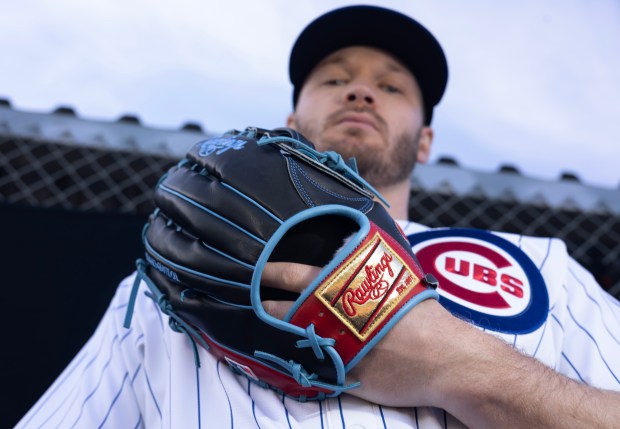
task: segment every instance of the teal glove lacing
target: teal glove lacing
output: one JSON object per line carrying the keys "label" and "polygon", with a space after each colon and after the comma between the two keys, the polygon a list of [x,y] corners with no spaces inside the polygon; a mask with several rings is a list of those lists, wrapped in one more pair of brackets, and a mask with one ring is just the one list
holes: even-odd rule
{"label": "teal glove lacing", "polygon": [[[207,350],[211,349],[198,331],[186,322],[174,312],[173,308],[168,299],[167,295],[163,294],[146,273],[147,262],[140,258],[136,262],[137,272],[133,285],[124,322],[124,327],[128,329],[130,327],[140,282],[144,281],[151,292],[145,292],[145,295],[154,301],[159,307],[161,312],[169,316],[169,326],[173,331],[186,334],[189,338],[191,342],[196,366],[199,368],[201,365],[196,340]],[[184,298],[186,290],[182,292],[182,298]]]}

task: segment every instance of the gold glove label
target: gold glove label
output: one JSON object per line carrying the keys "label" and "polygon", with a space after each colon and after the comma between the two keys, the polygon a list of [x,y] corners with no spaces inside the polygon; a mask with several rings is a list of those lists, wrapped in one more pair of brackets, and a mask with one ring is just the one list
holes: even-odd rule
{"label": "gold glove label", "polygon": [[381,237],[379,233],[375,235],[358,249],[335,270],[313,294],[334,313],[338,319],[352,331],[360,340],[365,341],[393,310],[419,282],[419,278],[412,272],[399,256]]}

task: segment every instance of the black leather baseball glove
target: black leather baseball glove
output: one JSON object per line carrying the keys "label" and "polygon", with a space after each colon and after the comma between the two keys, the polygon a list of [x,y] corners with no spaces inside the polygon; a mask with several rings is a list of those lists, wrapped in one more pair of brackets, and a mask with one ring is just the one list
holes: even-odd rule
{"label": "black leather baseball glove", "polygon": [[[234,131],[196,143],[184,160],[170,170],[158,183],[155,194],[156,209],[144,229],[145,260],[138,260],[138,272],[132,298],[133,303],[140,280],[145,280],[152,297],[170,318],[171,328],[187,334],[238,372],[264,386],[275,389],[299,400],[309,400],[335,396],[357,384],[345,385],[345,376],[406,312],[425,299],[438,299],[435,279],[423,273],[400,229],[381,203],[375,200],[376,192],[336,152],[319,152],[297,132],[285,128],[268,131],[249,127],[244,132]],[[323,267],[320,274],[300,295],[261,286],[261,275],[266,263],[272,261],[301,263]],[[295,304],[282,321],[266,313],[261,302],[268,299],[293,300]],[[133,304],[127,311],[126,326],[130,323]]]}

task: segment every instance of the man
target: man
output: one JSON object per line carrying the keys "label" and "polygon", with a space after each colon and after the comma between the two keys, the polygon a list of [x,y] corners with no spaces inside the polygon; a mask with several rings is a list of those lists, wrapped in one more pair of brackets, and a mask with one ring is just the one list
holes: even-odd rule
{"label": "man", "polygon": [[[307,427],[617,427],[620,417],[620,376],[619,304],[600,289],[586,272],[567,256],[559,241],[453,230],[428,231],[421,225],[401,221],[422,263],[443,248],[445,302],[426,300],[411,310],[355,368],[351,376],[363,385],[337,398],[303,404],[257,386],[233,372],[203,349],[198,351],[203,365],[196,369],[192,347],[185,336],[170,331],[156,304],[142,295],[136,300],[132,329],[124,330],[123,323],[133,277],[124,280],[94,336],[44,396],[21,421],[17,427]],[[300,36],[290,56],[295,108],[287,124],[303,133],[322,150],[333,149],[358,158],[361,173],[390,201],[392,216],[405,219],[411,168],[428,158],[433,136],[430,126],[434,106],[440,101],[448,77],[442,50],[431,34],[413,20],[392,11],[368,6],[339,9],[316,20]],[[270,286],[299,291],[313,278],[318,268],[291,264],[270,264],[262,280]],[[282,316],[291,303],[270,301],[264,305],[272,315]],[[479,290],[466,290],[455,280],[471,272]],[[502,272],[485,267],[482,256],[506,262]],[[462,257],[478,252],[476,259]],[[481,285],[497,289],[489,293]]]}

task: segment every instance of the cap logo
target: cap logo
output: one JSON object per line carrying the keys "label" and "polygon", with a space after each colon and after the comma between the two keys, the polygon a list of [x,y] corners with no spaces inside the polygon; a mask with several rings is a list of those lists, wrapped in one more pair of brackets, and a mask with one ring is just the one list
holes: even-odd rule
{"label": "cap logo", "polygon": [[419,283],[419,279],[381,237],[377,232],[369,241],[350,256],[313,294],[358,338],[363,341],[376,329],[395,306],[399,303],[409,290],[413,288]]}
{"label": "cap logo", "polygon": [[548,310],[548,295],[544,281],[538,269],[524,252],[512,243],[498,236],[485,231],[462,229],[444,229],[416,234],[409,237],[413,250],[425,271],[435,275],[439,281],[440,303],[453,312],[484,328],[509,333],[524,333],[533,331],[545,321]]}

